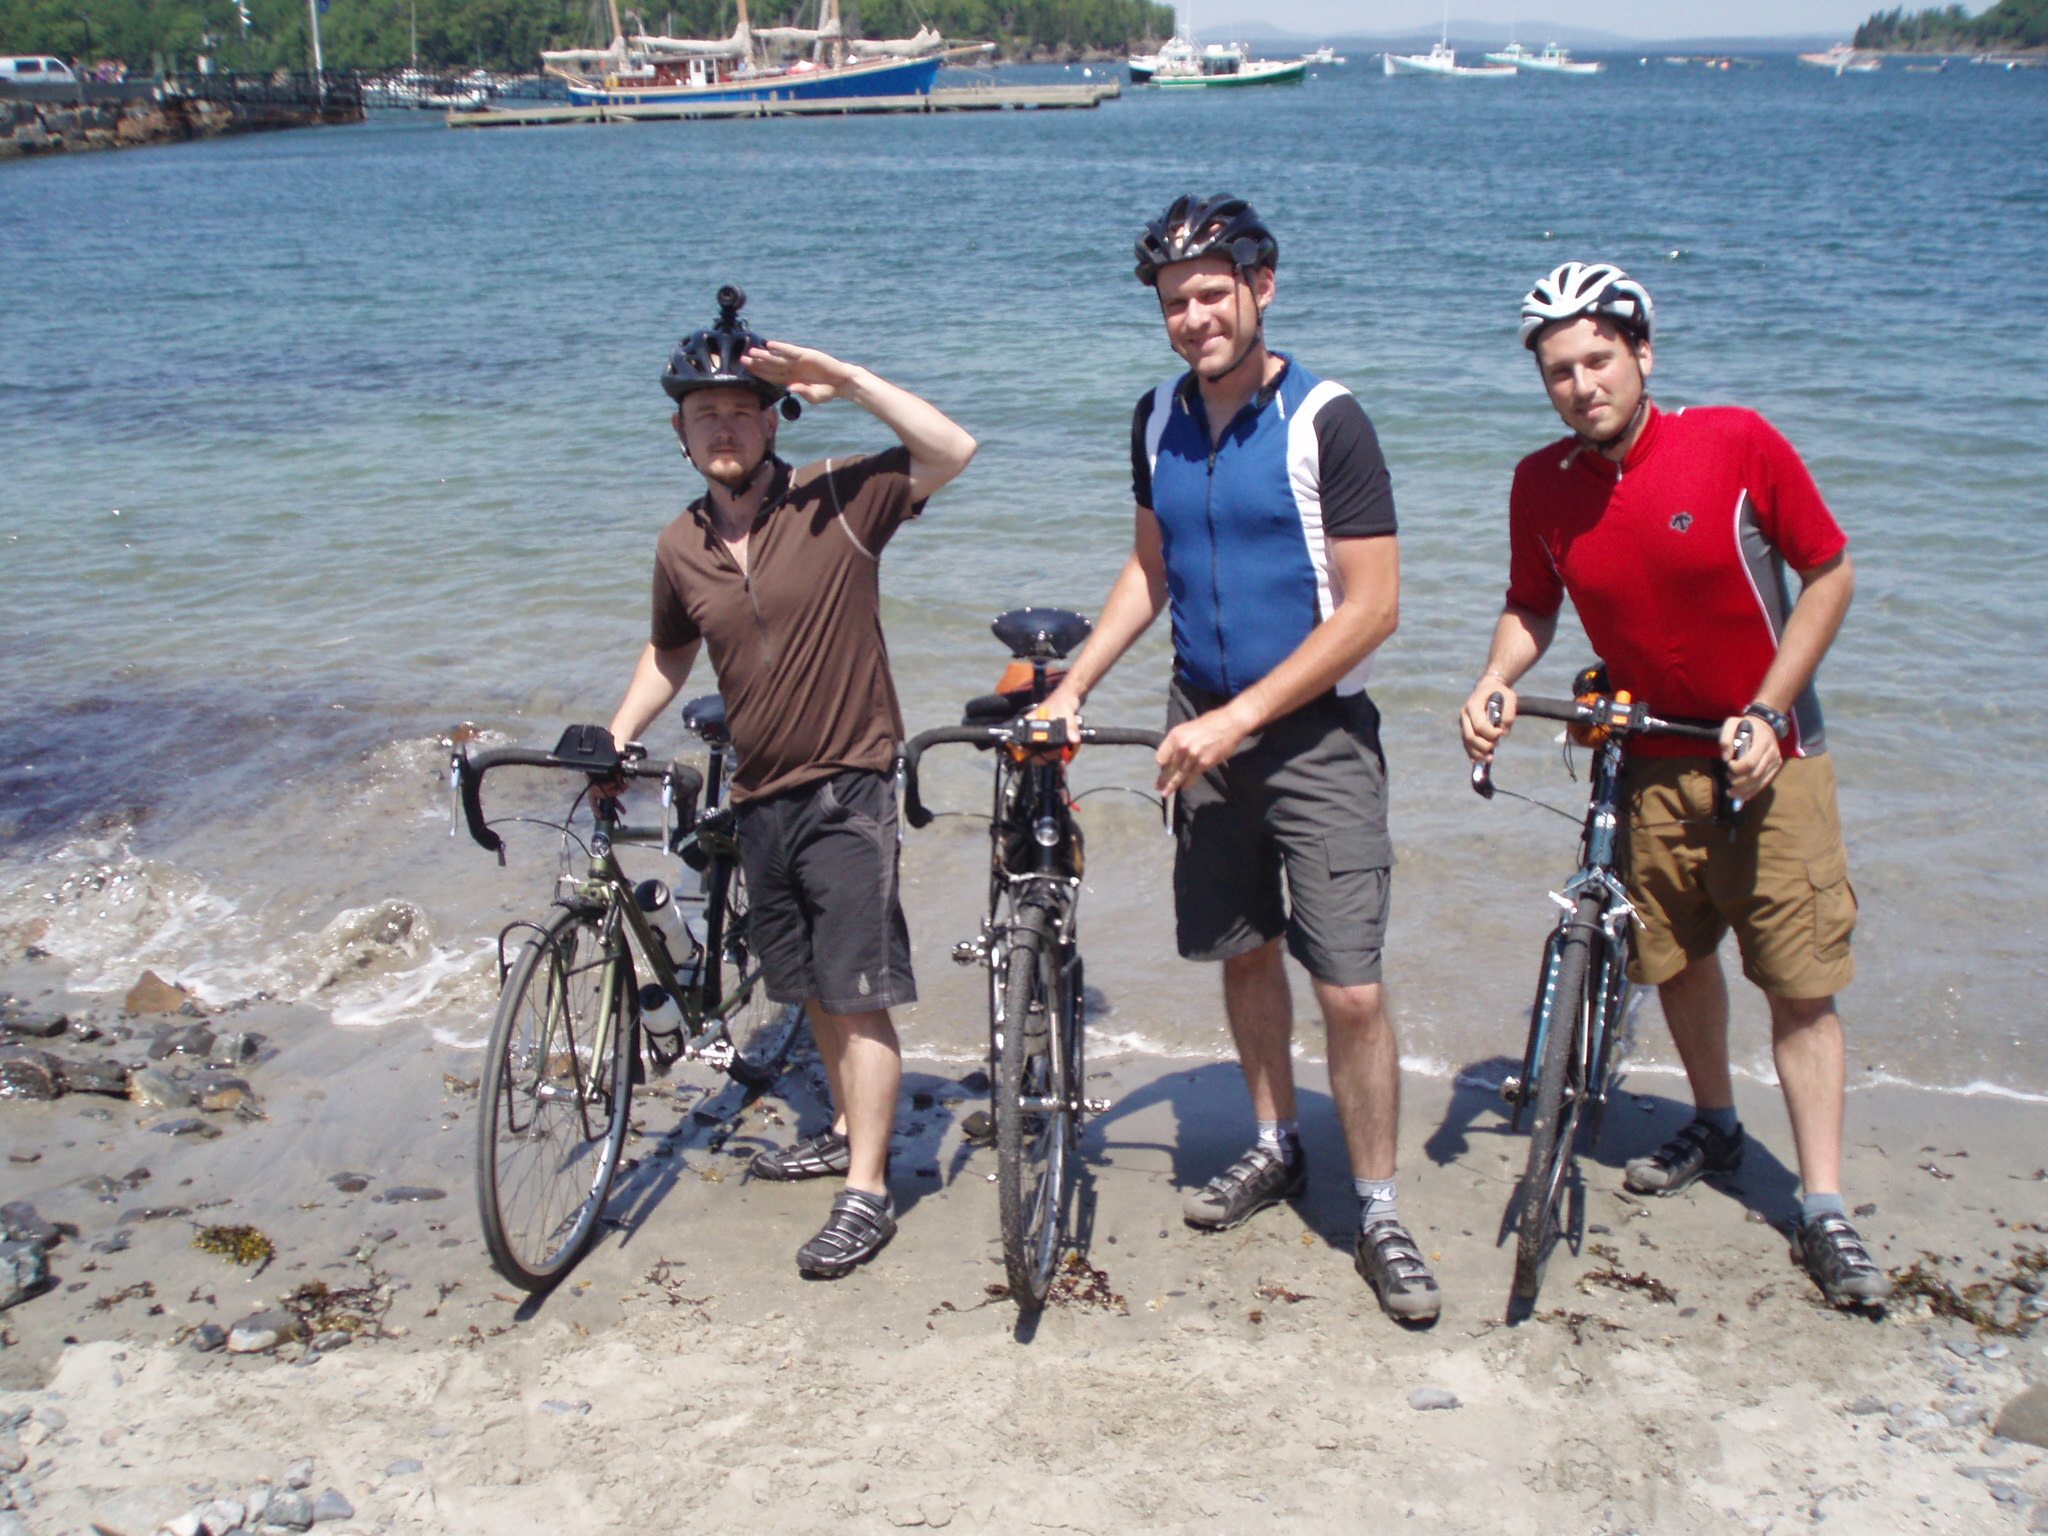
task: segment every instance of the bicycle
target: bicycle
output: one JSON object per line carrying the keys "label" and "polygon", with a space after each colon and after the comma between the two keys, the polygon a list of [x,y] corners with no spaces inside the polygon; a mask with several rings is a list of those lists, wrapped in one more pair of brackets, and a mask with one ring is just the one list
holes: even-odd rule
{"label": "bicycle", "polygon": [[[564,864],[553,909],[544,920],[511,922],[497,937],[500,995],[480,1083],[476,1180],[482,1228],[493,1263],[506,1280],[535,1293],[557,1284],[594,1240],[627,1134],[633,1085],[647,1075],[640,1046],[660,1073],[684,1057],[708,1064],[753,1093],[774,1082],[794,1042],[802,1010],[766,1000],[747,942],[748,905],[727,788],[735,760],[721,699],[712,694],[685,705],[683,722],[709,749],[705,772],[681,761],[653,765],[631,744],[622,752],[602,726],[571,726],[552,752],[523,748],[455,749],[450,760],[450,786],[472,839],[504,861],[504,842],[484,817],[481,788],[491,770],[516,765],[577,773],[586,780],[563,823],[541,822],[562,834]],[[694,872],[697,892],[673,892],[659,879],[630,884],[615,853],[625,843],[658,847]],[[632,779],[659,779],[663,818],[658,826],[628,825],[616,797],[596,790]],[[570,826],[577,808],[589,797],[593,825],[586,843]],[[588,858],[582,875],[567,872],[572,843]],[[507,939],[526,932],[516,957],[507,960]],[[636,987],[634,952],[652,980]]]}
{"label": "bicycle", "polygon": [[996,1129],[998,1201],[1010,1295],[1027,1315],[1043,1309],[1067,1239],[1083,1115],[1106,1110],[1107,1103],[1085,1099],[1084,973],[1075,920],[1084,858],[1065,771],[1073,750],[1084,744],[1158,747],[1163,737],[1155,731],[1085,727],[1070,741],[1064,720],[1018,718],[1051,693],[1050,665],[1085,640],[1092,626],[1078,614],[1054,609],[1028,608],[1001,614],[990,627],[1019,663],[1029,662],[1029,680],[969,702],[963,726],[928,730],[906,743],[903,758],[905,820],[916,829],[933,821],[920,796],[919,763],[924,750],[941,743],[966,743],[996,750],[990,832],[992,852],[988,910],[977,936],[953,947],[954,961],[988,968],[990,1062]]}
{"label": "bicycle", "polygon": [[[1588,1153],[1597,1146],[1605,1111],[1630,1046],[1643,990],[1627,980],[1634,912],[1619,868],[1623,742],[1631,736],[1655,733],[1719,742],[1719,724],[1658,718],[1624,691],[1610,692],[1603,669],[1593,666],[1579,673],[1571,700],[1520,696],[1517,714],[1561,721],[1578,742],[1594,749],[1589,804],[1581,833],[1581,866],[1552,898],[1564,912],[1546,939],[1521,1072],[1505,1077],[1499,1093],[1513,1111],[1511,1128],[1519,1132],[1524,1111],[1534,1107],[1526,1171],[1502,1232],[1513,1222],[1518,1237],[1510,1311],[1534,1304],[1549,1252],[1564,1231],[1559,1208],[1581,1138]],[[1485,799],[1495,795],[1489,764],[1480,761],[1471,768],[1471,786]],[[1717,795],[1717,823],[1733,826],[1741,805]],[[1498,726],[1504,702],[1498,693],[1488,700],[1488,717]]]}

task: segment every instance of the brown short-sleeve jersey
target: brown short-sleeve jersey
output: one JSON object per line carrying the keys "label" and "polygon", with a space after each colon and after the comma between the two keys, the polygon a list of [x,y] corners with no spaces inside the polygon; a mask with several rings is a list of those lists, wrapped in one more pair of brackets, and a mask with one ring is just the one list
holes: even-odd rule
{"label": "brown short-sleeve jersey", "polygon": [[736,803],[800,786],[850,768],[889,770],[903,729],[879,616],[878,555],[899,526],[923,509],[911,500],[908,450],[901,446],[876,455],[816,462],[794,470],[780,462],[749,537],[745,571],[713,528],[703,499],[691,505],[659,538],[653,585],[652,642],[671,650],[703,640],[715,670],[739,761],[731,786]]}

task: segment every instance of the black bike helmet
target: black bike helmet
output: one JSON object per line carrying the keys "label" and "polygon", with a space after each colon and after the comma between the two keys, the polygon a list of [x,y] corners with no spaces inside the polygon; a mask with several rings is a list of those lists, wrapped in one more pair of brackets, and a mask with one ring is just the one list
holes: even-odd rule
{"label": "black bike helmet", "polygon": [[1166,265],[1218,254],[1230,259],[1237,268],[1277,268],[1277,241],[1248,202],[1224,194],[1200,201],[1191,194],[1182,194],[1160,216],[1145,226],[1136,244],[1136,276],[1144,285],[1156,287],[1158,270]]}
{"label": "black bike helmet", "polygon": [[677,345],[660,382],[669,396],[679,404],[689,392],[712,387],[742,387],[755,393],[766,407],[780,403],[783,416],[793,421],[800,414],[801,404],[783,388],[755,376],[741,362],[748,349],[765,346],[765,341],[738,318],[747,299],[742,289],[728,284],[718,291],[719,317],[714,327],[692,334]]}

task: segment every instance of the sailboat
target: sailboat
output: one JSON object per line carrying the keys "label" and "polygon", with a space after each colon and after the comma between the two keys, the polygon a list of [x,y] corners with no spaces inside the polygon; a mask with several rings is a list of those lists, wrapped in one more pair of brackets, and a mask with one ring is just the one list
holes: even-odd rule
{"label": "sailboat", "polygon": [[684,39],[648,34],[639,15],[627,11],[635,29],[629,36],[614,0],[607,0],[614,36],[608,48],[546,51],[541,55],[545,71],[566,81],[571,102],[586,107],[682,102],[740,102],[929,94],[943,57],[985,52],[989,45],[947,49],[941,34],[923,25],[912,38],[876,41],[846,38],[842,30],[838,0],[820,0],[817,27],[750,27],[746,0],[737,0],[736,30],[726,39]]}
{"label": "sailboat", "polygon": [[1448,20],[1449,0],[1445,0],[1443,34],[1427,55],[1405,55],[1388,52],[1382,55],[1384,72],[1387,76],[1410,75],[1443,78],[1512,78],[1519,72],[1514,64],[1492,64],[1481,66],[1461,66],[1448,43]]}

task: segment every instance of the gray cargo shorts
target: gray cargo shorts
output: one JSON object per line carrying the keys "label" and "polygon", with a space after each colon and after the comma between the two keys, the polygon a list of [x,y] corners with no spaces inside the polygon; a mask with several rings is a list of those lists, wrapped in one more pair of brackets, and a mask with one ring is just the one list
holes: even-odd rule
{"label": "gray cargo shorts", "polygon": [[782,1003],[818,1002],[828,1013],[851,1014],[907,1005],[916,999],[907,926],[899,900],[897,806],[893,775],[869,770],[848,770],[738,807],[738,841],[750,902],[749,935],[769,999]]}
{"label": "gray cargo shorts", "polygon": [[[1386,780],[1377,709],[1363,692],[1349,696],[1326,695],[1246,738],[1230,759],[1184,788],[1178,796],[1174,884],[1179,952],[1188,960],[1221,961],[1250,952],[1284,933],[1291,953],[1317,979],[1343,987],[1378,982],[1389,911],[1392,850],[1387,824]],[[1175,680],[1169,695],[1168,728],[1228,702]]]}

